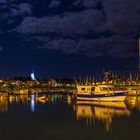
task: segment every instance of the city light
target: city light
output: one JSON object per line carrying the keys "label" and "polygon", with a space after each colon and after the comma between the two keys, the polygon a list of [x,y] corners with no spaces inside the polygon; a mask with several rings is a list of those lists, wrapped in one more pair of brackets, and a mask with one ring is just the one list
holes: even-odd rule
{"label": "city light", "polygon": [[31,73],[31,78],[32,80],[36,80],[34,72]]}

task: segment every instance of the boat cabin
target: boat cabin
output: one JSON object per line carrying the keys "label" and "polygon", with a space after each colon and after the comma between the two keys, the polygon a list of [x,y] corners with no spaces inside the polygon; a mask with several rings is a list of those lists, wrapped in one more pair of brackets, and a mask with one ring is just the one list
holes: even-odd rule
{"label": "boat cabin", "polygon": [[102,85],[92,86],[78,85],[77,88],[78,93],[84,93],[82,94],[87,93],[93,94],[96,93],[109,93],[113,91],[115,92],[115,87],[111,85]]}

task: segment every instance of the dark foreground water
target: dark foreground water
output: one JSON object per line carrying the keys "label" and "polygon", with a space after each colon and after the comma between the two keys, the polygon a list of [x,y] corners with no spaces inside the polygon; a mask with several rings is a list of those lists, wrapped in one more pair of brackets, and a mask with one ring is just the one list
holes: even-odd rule
{"label": "dark foreground water", "polygon": [[61,95],[55,94],[57,95],[50,95],[45,99],[40,99],[34,100],[33,95],[30,99],[28,96],[12,96],[8,99],[0,99],[0,139],[3,140],[133,140],[140,140],[140,97],[127,97],[125,103],[121,102],[118,103],[114,102],[76,102],[73,98],[67,95]]}

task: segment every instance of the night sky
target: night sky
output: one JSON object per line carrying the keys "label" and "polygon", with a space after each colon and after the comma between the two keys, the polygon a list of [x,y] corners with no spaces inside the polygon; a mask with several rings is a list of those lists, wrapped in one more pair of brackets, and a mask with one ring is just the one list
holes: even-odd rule
{"label": "night sky", "polygon": [[29,76],[32,70],[33,70],[38,78],[62,78],[73,77],[81,75],[83,76],[88,75],[97,75],[102,74],[103,70],[110,70],[116,72],[126,73],[130,71],[134,73],[137,69],[138,57],[138,39],[140,36],[140,0],[0,0],[0,77]]}

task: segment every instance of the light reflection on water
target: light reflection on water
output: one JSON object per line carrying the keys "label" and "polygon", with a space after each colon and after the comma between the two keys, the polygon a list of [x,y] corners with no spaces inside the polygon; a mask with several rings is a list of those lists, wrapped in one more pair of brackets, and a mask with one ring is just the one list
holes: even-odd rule
{"label": "light reflection on water", "polygon": [[[74,96],[60,94],[56,94],[40,95],[42,96],[35,94],[31,94],[33,95],[28,96],[30,95],[10,95],[10,96],[6,98],[7,97],[3,98],[0,98],[0,112],[8,112],[8,106],[11,107],[9,106],[23,105],[27,107],[28,109],[30,105],[30,111],[32,112],[36,111],[36,105],[40,103],[43,104],[48,104],[52,105],[58,103],[65,102],[69,105],[71,105],[71,101],[73,97],[74,100]],[[38,108],[41,110],[44,108]]]}
{"label": "light reflection on water", "polygon": [[77,120],[84,119],[86,120],[86,123],[89,127],[89,125],[93,125],[96,124],[96,120],[98,120],[102,121],[104,125],[107,132],[112,130],[111,129],[112,120],[114,117],[129,116],[131,112],[126,108],[126,106],[124,102],[93,102],[83,101],[79,101],[74,107],[75,113],[76,111]]}
{"label": "light reflection on water", "polygon": [[140,96],[127,96],[125,101],[125,105],[126,104],[128,108],[138,110],[140,111]]}
{"label": "light reflection on water", "polygon": [[[20,104],[27,105],[27,108],[30,103],[30,109],[31,111],[35,111],[35,104],[39,103],[46,104],[46,103],[52,105],[57,103],[66,102],[67,104],[68,105],[73,106],[73,109],[76,114],[77,118],[79,118],[78,116],[81,116],[80,118],[86,118],[86,116],[90,118],[90,117],[95,116],[95,110],[101,110],[99,109],[107,110],[107,112],[114,112],[115,116],[117,116],[117,114],[124,114],[122,113],[116,113],[119,112],[123,112],[125,113],[127,117],[129,113],[130,114],[132,109],[139,110],[140,112],[140,96],[127,96],[125,100],[125,102],[102,102],[84,101],[75,101],[75,97],[70,95],[57,94],[53,94],[43,95],[41,96],[34,94],[30,95],[12,95],[7,98],[0,98],[0,112],[7,112],[8,110],[8,105],[16,104]],[[83,116],[82,116],[82,112],[83,112]],[[98,113],[101,114],[103,113]],[[41,107],[40,109],[42,109]],[[86,113],[87,111],[87,115]],[[106,114],[105,112],[104,114]]]}
{"label": "light reflection on water", "polygon": [[129,117],[134,109],[140,111],[140,96],[127,96],[125,100],[125,102],[102,102],[84,101],[77,101],[77,102],[74,106],[73,104],[73,108],[76,113],[77,120],[82,120],[82,119],[86,120],[86,124],[87,126],[94,125],[96,124],[96,120],[99,120],[103,122],[106,132],[112,131],[110,130],[112,129],[111,127],[113,118]]}
{"label": "light reflection on water", "polygon": [[[71,127],[75,127],[75,122],[77,126],[77,122],[79,126],[79,128],[81,124],[85,126],[85,129],[90,128],[94,126],[94,128],[99,125],[99,121],[100,122],[102,126],[101,128],[102,130],[103,128],[106,133],[111,133],[113,132],[113,128],[116,129],[113,126],[113,123],[116,127],[116,120],[121,122],[122,122],[122,119],[125,124],[124,120],[128,120],[129,123],[129,117],[130,119],[131,117],[130,122],[133,121],[132,118],[133,114],[135,114],[135,111],[140,112],[140,97],[138,96],[127,96],[125,102],[97,102],[81,101],[77,101],[76,103],[75,97],[70,95],[54,94],[45,95],[39,96],[35,94],[30,96],[26,95],[21,95],[10,96],[6,99],[4,98],[0,99],[0,115],[6,112],[15,112],[18,114],[19,111],[24,112],[25,110],[30,113],[35,113],[43,110],[45,112],[51,111],[46,115],[48,116],[50,115],[52,117],[57,118],[57,123],[61,122],[62,123],[57,117],[58,109],[61,110],[62,115],[64,117],[68,117],[67,119],[68,123],[74,115],[74,119],[72,122]],[[65,114],[65,113],[69,113],[69,117]],[[26,115],[28,120],[28,117],[25,111],[25,117]],[[136,123],[134,119],[134,124]],[[57,113],[55,113],[56,110]],[[140,121],[140,119],[137,120]],[[27,121],[26,119],[25,122]]]}
{"label": "light reflection on water", "polygon": [[0,112],[7,112],[8,110],[8,103],[7,99],[3,98],[0,98]]}

